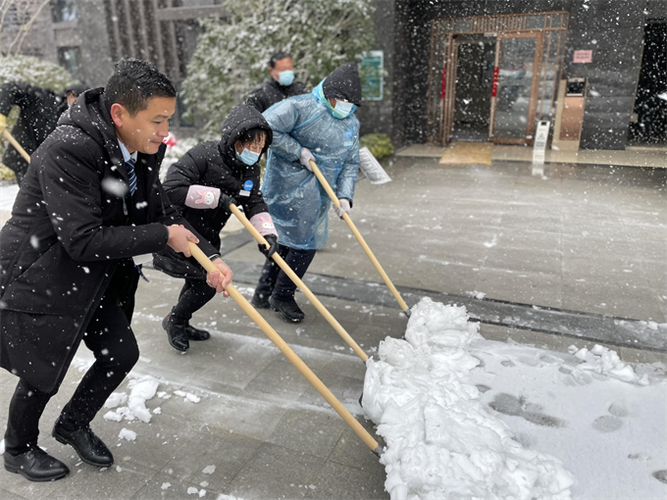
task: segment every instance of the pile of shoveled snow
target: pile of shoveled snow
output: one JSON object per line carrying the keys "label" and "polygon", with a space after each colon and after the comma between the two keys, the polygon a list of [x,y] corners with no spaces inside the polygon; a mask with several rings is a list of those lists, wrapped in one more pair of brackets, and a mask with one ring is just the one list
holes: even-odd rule
{"label": "pile of shoveled snow", "polygon": [[379,361],[368,359],[364,389],[363,406],[366,416],[376,423],[378,433],[384,437],[387,446],[380,459],[388,472],[385,487],[393,499],[513,498],[520,499],[571,499],[570,486],[575,482],[557,458],[525,448],[515,440],[509,427],[495,416],[480,400],[480,391],[470,381],[470,372],[481,362],[467,352],[467,348],[473,340],[480,339],[477,323],[469,323],[465,307],[446,306],[424,297],[412,310],[404,341],[388,337],[378,346]]}
{"label": "pile of shoveled snow", "polygon": [[648,374],[638,375],[631,366],[621,361],[617,353],[603,346],[596,344],[590,351],[586,348],[578,349],[575,345],[570,346],[568,350],[576,358],[582,361],[576,368],[576,372],[580,373],[591,372],[603,375],[626,382],[644,386],[649,385],[649,379]]}

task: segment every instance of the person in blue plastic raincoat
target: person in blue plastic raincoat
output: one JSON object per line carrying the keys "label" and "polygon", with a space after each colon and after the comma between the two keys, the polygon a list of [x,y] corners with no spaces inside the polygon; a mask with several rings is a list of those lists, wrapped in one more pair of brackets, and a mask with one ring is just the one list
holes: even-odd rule
{"label": "person in blue plastic raincoat", "polygon": [[[263,195],[278,234],[278,252],[297,275],[302,278],[313,259],[317,250],[325,246],[328,239],[327,213],[331,205],[330,198],[312,171],[309,161],[314,161],[328,181],[341,203],[341,208],[334,207],[339,217],[351,209],[359,165],[359,122],[353,113],[361,103],[361,84],[355,63],[349,62],[337,68],[308,94],[292,97],[274,105],[263,113],[273,132],[273,141],[269,150],[263,188]],[[267,259],[252,301],[254,307],[275,309],[288,321],[298,322],[303,320],[304,314],[294,300],[296,286],[284,272],[271,260]]]}

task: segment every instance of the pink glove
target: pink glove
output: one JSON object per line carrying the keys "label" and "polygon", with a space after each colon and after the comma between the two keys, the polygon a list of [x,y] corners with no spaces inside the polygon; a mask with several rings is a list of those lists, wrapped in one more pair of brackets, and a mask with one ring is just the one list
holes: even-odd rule
{"label": "pink glove", "polygon": [[209,209],[216,208],[218,205],[221,191],[217,188],[199,185],[192,185],[188,190],[185,202],[185,205],[191,208],[200,209]]}
{"label": "pink glove", "polygon": [[273,235],[278,236],[276,231],[270,215],[268,212],[264,212],[255,215],[249,219],[250,222],[258,231],[262,236]]}

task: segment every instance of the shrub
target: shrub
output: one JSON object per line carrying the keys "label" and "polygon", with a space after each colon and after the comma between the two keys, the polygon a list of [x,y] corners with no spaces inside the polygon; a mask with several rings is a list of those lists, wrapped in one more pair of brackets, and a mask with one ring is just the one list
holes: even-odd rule
{"label": "shrub", "polygon": [[296,78],[308,88],[314,87],[323,78],[343,63],[357,59],[374,45],[373,24],[374,0],[226,0],[225,6],[230,15],[224,20],[212,18],[201,21],[204,32],[199,38],[196,50],[188,66],[188,76],[183,85],[185,101],[191,112],[207,119],[204,129],[205,137],[218,137],[220,126],[231,109],[243,101],[249,92],[269,75],[267,69],[270,56],[279,50],[290,53],[294,61]]}
{"label": "shrub", "polygon": [[[24,82],[41,87],[49,88],[57,92],[62,92],[66,86],[75,82],[69,72],[55,64],[29,56],[18,55],[16,56],[0,56],[0,84],[12,81],[19,82]],[[0,175],[0,180],[11,180],[15,178],[11,170],[1,164]],[[18,108],[14,107],[8,118],[7,130],[11,131],[15,120],[18,116]],[[0,137],[0,159],[8,143],[4,138]]]}
{"label": "shrub", "polygon": [[360,147],[367,147],[378,161],[379,160],[388,156],[394,153],[394,148],[389,137],[385,134],[375,133],[367,134],[360,138]]}

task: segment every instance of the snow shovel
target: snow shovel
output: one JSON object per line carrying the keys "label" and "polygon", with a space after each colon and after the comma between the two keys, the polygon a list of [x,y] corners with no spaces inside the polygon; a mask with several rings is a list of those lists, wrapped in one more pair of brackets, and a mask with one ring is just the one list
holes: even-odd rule
{"label": "snow shovel", "polygon": [[[273,259],[279,266],[305,295],[308,299],[343,339],[361,359],[364,363],[369,358],[359,346],[317,298],[287,264],[277,252],[272,255]],[[269,248],[269,244],[265,239],[238,208],[235,204],[231,203],[229,207],[231,211],[259,243]]]}
{"label": "snow shovel", "polygon": [[[233,285],[229,284],[225,289],[233,299],[241,308],[260,328],[265,334],[278,348],[343,419],[347,424],[377,456],[380,456],[381,446],[363,427],[310,369],[284,341],[278,334]],[[214,272],[219,270],[194,242],[189,242],[189,248],[193,256],[207,272]]]}
{"label": "snow shovel", "polygon": [[[403,311],[407,317],[410,317],[410,309],[402,298],[399,293],[363,238],[347,213],[344,213],[343,218],[360,244],[380,275]],[[340,208],[340,202],[327,181],[313,160],[309,160],[313,171],[335,205]]]}
{"label": "snow shovel", "polygon": [[3,134],[5,137],[23,157],[30,164],[30,156],[22,147],[18,142],[11,134],[9,131],[5,130],[4,129]]}

